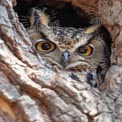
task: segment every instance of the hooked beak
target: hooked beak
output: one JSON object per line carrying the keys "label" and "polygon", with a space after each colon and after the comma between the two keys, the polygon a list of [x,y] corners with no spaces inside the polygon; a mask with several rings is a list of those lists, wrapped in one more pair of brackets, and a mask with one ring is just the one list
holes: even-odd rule
{"label": "hooked beak", "polygon": [[63,52],[62,55],[62,60],[64,64],[67,60],[68,61],[70,54],[67,50]]}

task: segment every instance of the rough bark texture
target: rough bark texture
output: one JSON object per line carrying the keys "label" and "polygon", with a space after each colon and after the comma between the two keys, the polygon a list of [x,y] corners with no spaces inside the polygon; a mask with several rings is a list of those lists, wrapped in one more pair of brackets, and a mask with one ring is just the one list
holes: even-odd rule
{"label": "rough bark texture", "polygon": [[64,2],[69,2],[73,5],[82,8],[87,14],[92,13],[101,19],[103,23],[110,33],[112,37],[112,44],[111,67],[108,72],[106,76],[106,81],[104,85],[107,88],[101,92],[99,90],[92,88],[87,84],[82,84],[78,83],[69,78],[67,74],[57,74],[50,70],[45,67],[41,67],[36,56],[31,48],[31,43],[29,39],[28,35],[25,30],[21,23],[19,23],[17,14],[13,10],[13,6],[17,5],[15,0],[1,0],[0,3],[0,122],[122,122],[122,47],[122,1],[120,0],[57,0],[57,4],[46,0],[49,4],[60,7],[66,3]]}

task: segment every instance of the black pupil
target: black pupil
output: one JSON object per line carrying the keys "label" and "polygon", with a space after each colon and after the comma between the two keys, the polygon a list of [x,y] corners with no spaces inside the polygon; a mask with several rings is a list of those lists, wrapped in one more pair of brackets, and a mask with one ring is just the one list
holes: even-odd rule
{"label": "black pupil", "polygon": [[78,51],[83,54],[84,53],[88,52],[87,51],[87,48],[85,47],[79,47]]}
{"label": "black pupil", "polygon": [[45,50],[49,50],[51,48],[51,44],[47,43],[43,43],[42,45],[42,49]]}

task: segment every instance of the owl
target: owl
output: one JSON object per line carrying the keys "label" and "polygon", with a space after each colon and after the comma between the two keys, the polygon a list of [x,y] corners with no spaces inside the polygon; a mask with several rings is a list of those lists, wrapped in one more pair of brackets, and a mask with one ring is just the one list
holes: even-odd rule
{"label": "owl", "polygon": [[107,46],[100,33],[100,26],[98,25],[93,25],[89,27],[85,28],[62,27],[54,26],[50,26],[48,25],[49,21],[49,16],[47,15],[42,11],[35,9],[33,9],[32,14],[32,16],[30,16],[30,28],[28,32],[32,41],[34,50],[44,63],[44,65],[51,69],[56,69],[52,67],[56,67],[59,71],[63,72],[67,72],[70,73],[71,78],[76,79],[79,83],[82,78],[81,76],[85,76],[86,80],[90,85],[95,87],[98,86],[98,87],[103,83],[106,72],[108,70],[109,64],[109,51]]}

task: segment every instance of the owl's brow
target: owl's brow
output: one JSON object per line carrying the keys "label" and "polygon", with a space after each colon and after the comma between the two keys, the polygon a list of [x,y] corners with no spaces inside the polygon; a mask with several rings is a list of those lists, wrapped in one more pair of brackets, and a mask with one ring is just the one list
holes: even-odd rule
{"label": "owl's brow", "polygon": [[39,33],[43,36],[41,37],[47,40],[49,40],[45,34],[41,32]]}
{"label": "owl's brow", "polygon": [[94,39],[100,34],[100,30],[96,31],[92,33],[92,37],[87,41],[87,45],[89,43],[92,43],[90,42]]}

